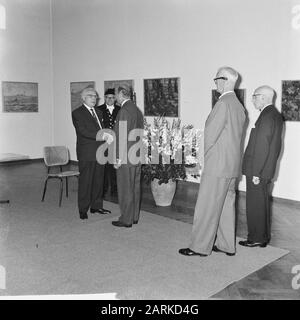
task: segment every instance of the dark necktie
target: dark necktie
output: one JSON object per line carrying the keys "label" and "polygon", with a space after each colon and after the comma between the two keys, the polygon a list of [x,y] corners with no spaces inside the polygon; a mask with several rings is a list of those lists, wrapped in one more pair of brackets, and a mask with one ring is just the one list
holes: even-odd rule
{"label": "dark necktie", "polygon": [[91,113],[98,126],[100,126],[97,119],[95,112],[93,108],[90,108]]}

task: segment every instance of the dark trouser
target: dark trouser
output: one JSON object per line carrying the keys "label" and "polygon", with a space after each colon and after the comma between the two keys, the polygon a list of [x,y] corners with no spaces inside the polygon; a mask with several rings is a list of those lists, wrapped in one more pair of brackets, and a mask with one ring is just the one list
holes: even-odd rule
{"label": "dark trouser", "polygon": [[138,221],[140,213],[140,205],[141,183],[141,165],[135,166],[121,165],[119,169],[117,169],[117,178],[118,196],[119,204],[121,211],[121,215],[119,221],[125,224],[129,225],[133,223],[133,221]]}
{"label": "dark trouser", "polygon": [[115,169],[113,164],[111,164],[107,163],[106,165],[105,163],[105,168],[104,187],[104,192],[109,191],[113,192],[116,191],[117,187],[116,176],[116,169]]}
{"label": "dark trouser", "polygon": [[80,175],[79,175],[78,198],[78,205],[80,213],[86,213],[89,208],[98,209],[103,208],[103,194],[104,172],[104,165],[100,165],[97,161],[78,161]]}
{"label": "dark trouser", "polygon": [[247,184],[246,199],[246,210],[248,229],[248,240],[250,241],[263,243],[264,242],[269,242],[271,238],[271,225],[270,202],[269,189],[270,185],[270,181],[266,180],[261,180],[258,185],[253,184],[252,177],[246,177]]}

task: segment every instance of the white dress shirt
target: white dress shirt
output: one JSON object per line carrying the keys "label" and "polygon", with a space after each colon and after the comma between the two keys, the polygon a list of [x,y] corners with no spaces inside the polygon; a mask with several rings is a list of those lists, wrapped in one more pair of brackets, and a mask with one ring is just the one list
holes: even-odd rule
{"label": "white dress shirt", "polygon": [[106,104],[106,106],[110,113],[111,115],[113,113],[115,106],[114,105],[110,105],[110,106]]}
{"label": "white dress shirt", "polygon": [[128,101],[131,99],[127,99],[125,100],[121,103],[121,107]]}
{"label": "white dress shirt", "polygon": [[96,115],[96,119],[101,130],[102,128],[102,127],[97,114],[94,107],[90,107],[85,104],[84,105],[88,110],[93,117],[92,109],[93,110],[95,115]]}
{"label": "white dress shirt", "polygon": [[230,90],[232,91],[229,91],[225,92],[220,95],[219,99],[226,94],[230,93],[234,93],[234,91]]}

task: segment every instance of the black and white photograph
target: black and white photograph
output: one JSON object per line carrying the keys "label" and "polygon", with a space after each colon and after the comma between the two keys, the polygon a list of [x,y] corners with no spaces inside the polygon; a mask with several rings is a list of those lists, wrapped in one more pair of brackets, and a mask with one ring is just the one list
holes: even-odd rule
{"label": "black and white photograph", "polygon": [[282,112],[283,116],[286,121],[300,121],[300,80],[293,80],[295,81],[289,80],[284,80],[286,81],[282,81]]}
{"label": "black and white photograph", "polygon": [[[300,18],[300,0],[113,0],[0,0],[0,174],[0,309],[2,300],[75,300],[65,316],[49,305],[39,315],[54,313],[50,318],[72,318],[69,312],[86,319],[158,318],[184,305],[186,309],[173,315],[180,319],[201,318],[207,300],[211,316],[217,301],[280,300],[300,300]],[[16,310],[25,311],[7,304],[9,319]],[[32,306],[30,316],[39,312]]]}
{"label": "black and white photograph", "polygon": [[131,99],[135,100],[134,82],[133,80],[105,80],[104,83],[104,92],[109,89],[114,89],[115,91],[117,90],[119,86],[124,86],[124,85],[130,88],[130,95]]}
{"label": "black and white photograph", "polygon": [[160,78],[156,79],[144,79],[144,100],[145,116],[156,116],[175,117],[179,117],[179,78]]}
{"label": "black and white photograph", "polygon": [[19,113],[38,112],[38,83],[25,82],[21,82],[3,81],[2,84],[3,111],[4,112]]}

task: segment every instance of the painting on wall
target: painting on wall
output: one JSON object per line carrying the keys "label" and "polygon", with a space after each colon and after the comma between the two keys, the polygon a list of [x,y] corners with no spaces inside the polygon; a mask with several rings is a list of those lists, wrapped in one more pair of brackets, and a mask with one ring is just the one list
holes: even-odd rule
{"label": "painting on wall", "polygon": [[283,81],[282,82],[282,113],[284,120],[291,121],[300,121],[300,80],[285,80]]}
{"label": "painting on wall", "polygon": [[179,82],[180,78],[176,77],[171,78],[147,79],[144,79],[144,112],[145,116],[152,116],[179,117]]}
{"label": "painting on wall", "polygon": [[81,94],[82,90],[83,90],[86,88],[95,88],[95,82],[93,81],[88,81],[84,82],[71,82],[70,84],[71,102],[71,112],[82,105]]}
{"label": "painting on wall", "polygon": [[34,112],[38,112],[38,83],[26,82],[15,82],[3,81],[2,84],[3,109],[3,112],[20,113]]}
{"label": "painting on wall", "polygon": [[132,100],[136,103],[136,96],[134,90],[134,81],[132,80],[111,80],[107,81],[104,81],[104,92],[108,89],[115,89],[115,93],[119,86],[121,86],[125,85],[125,86],[130,88],[130,95]]}
{"label": "painting on wall", "polygon": [[[246,89],[234,89],[235,93],[238,99],[245,108],[246,94]],[[213,108],[215,104],[218,100],[221,94],[214,89],[212,91],[212,108]]]}

